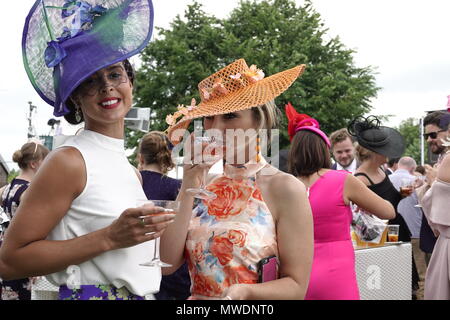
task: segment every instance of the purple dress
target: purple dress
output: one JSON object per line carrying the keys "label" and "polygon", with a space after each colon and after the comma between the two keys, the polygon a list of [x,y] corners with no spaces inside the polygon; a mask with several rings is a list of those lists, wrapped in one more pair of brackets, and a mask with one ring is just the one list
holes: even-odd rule
{"label": "purple dress", "polygon": [[[21,179],[13,179],[9,185],[5,189],[2,195],[1,201],[3,210],[11,220],[14,216],[16,210],[20,203],[20,198],[29,185],[29,181]],[[31,284],[29,278],[25,278],[23,279],[19,279],[0,282],[0,300],[31,300]]]}
{"label": "purple dress", "polygon": [[[181,180],[174,179],[162,174],[155,172],[146,170],[140,172],[143,179],[143,188],[146,195],[149,200],[176,200],[181,184]],[[186,300],[190,295],[190,281],[188,269],[185,262],[177,271],[170,275],[163,275],[161,280],[160,291],[155,296],[157,300]]]}

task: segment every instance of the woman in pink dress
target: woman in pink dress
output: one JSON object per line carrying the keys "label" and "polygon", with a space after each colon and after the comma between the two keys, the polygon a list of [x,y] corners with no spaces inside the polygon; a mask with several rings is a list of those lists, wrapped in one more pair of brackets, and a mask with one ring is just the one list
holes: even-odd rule
{"label": "woman in pink dress", "polygon": [[291,146],[289,158],[289,170],[309,189],[309,199],[313,215],[314,225],[314,256],[309,285],[305,299],[310,300],[360,300],[355,270],[355,256],[350,234],[350,226],[352,219],[352,212],[350,206],[350,202],[382,219],[391,219],[396,215],[393,206],[366,187],[363,183],[346,171],[330,170],[330,143],[327,137],[320,129],[319,123],[314,119],[304,114],[298,114],[289,103],[286,107],[286,113],[289,119],[288,130],[291,140]]}

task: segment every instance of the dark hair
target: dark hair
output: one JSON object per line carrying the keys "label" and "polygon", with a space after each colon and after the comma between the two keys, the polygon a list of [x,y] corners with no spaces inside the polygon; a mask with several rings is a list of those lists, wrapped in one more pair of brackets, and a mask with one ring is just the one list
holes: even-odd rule
{"label": "dark hair", "polygon": [[429,114],[424,118],[423,125],[424,127],[428,125],[434,125],[438,127],[443,130],[447,130],[449,126],[450,118],[450,112],[446,111],[436,111]]}
{"label": "dark hair", "polygon": [[389,158],[388,163],[387,163],[390,168],[394,166],[395,164],[399,162],[400,158]]}
{"label": "dark hair", "polygon": [[422,173],[420,174],[424,175],[426,174],[426,170],[424,166],[420,165],[418,165],[415,170],[417,172]]}
{"label": "dark hair", "polygon": [[[71,124],[75,125],[80,123],[84,121],[82,113],[80,113],[81,119],[80,121],[77,121],[75,115],[76,107],[72,100],[76,95],[78,88],[78,87],[72,92],[71,96],[64,102],[70,111],[68,114],[64,115],[65,120]],[[128,59],[126,59],[122,61],[123,65],[130,81],[132,85],[134,85],[135,73],[133,66],[131,64]]]}
{"label": "dark hair", "polygon": [[165,134],[162,132],[157,131],[153,131],[144,135],[139,144],[138,151],[142,158],[145,164],[158,164],[164,174],[173,169],[175,165],[172,159],[171,153],[171,149],[172,145]]}
{"label": "dark hair", "polygon": [[295,176],[308,176],[317,172],[321,169],[331,167],[331,162],[330,153],[327,145],[321,137],[313,132],[305,130],[301,130],[296,133],[292,140],[289,155],[288,164],[289,172]]}
{"label": "dark hair", "polygon": [[24,170],[28,168],[30,162],[35,161],[43,160],[48,154],[50,152],[48,148],[42,145],[35,142],[30,142],[24,144],[21,149],[14,152],[13,157],[13,161],[18,164],[20,169]]}

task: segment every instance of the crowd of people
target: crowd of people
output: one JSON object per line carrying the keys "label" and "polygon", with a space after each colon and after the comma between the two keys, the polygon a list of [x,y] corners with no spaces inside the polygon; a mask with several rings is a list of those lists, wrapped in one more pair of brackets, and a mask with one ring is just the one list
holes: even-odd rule
{"label": "crowd of people", "polygon": [[[350,231],[355,209],[400,226],[400,241],[412,242],[413,251],[411,280],[413,296],[419,288],[420,277],[425,277],[425,299],[450,299],[448,245],[450,221],[446,205],[450,196],[450,112],[432,112],[424,121],[425,138],[432,153],[439,155],[437,164],[420,170],[412,158],[404,156],[405,142],[398,131],[382,125],[377,117],[358,117],[342,129],[328,135],[320,129],[319,121],[308,115],[299,113],[290,103],[285,106],[285,116],[273,102],[302,75],[306,66],[300,65],[266,77],[262,70],[240,58],[198,83],[201,102],[179,107],[175,113],[167,117],[168,129],[164,132],[151,131],[142,138],[137,149],[137,169],[129,163],[124,150],[124,119],[133,104],[134,71],[128,59],[147,45],[152,33],[153,9],[150,0],[115,1],[113,7],[92,6],[83,1],[80,7],[62,0],[59,8],[42,13],[44,6],[33,7],[26,21],[24,33],[24,59],[28,74],[39,94],[54,107],[54,116],[63,116],[71,124],[84,123],[84,129],[51,152],[35,142],[25,144],[17,157],[21,174],[2,190],[1,206],[11,219],[0,247],[0,277],[2,281],[2,299],[30,299],[31,278],[44,275],[59,288],[59,300],[109,299],[122,300],[165,299],[205,299],[256,300],[263,299],[360,300],[355,267],[355,254]],[[263,139],[264,134],[271,136],[283,116],[287,117],[290,142],[286,168],[282,171],[268,162],[261,151],[269,139]],[[173,150],[179,143],[185,152],[182,181],[167,176],[174,167]],[[201,120],[203,129],[221,137],[196,143],[196,133],[188,134],[189,124],[196,119]],[[167,267],[150,267],[141,265],[158,250],[153,244],[160,238],[160,254]],[[49,28],[62,37],[45,45],[31,46],[46,41],[31,30]],[[180,205],[176,212],[152,204],[138,205],[144,200],[168,200]],[[70,30],[61,26],[75,15],[83,15],[87,23]],[[411,180],[415,190],[406,196],[399,191],[405,178]],[[209,160],[198,162],[212,143],[217,147]],[[211,167],[222,160],[223,174],[208,174]],[[204,189],[208,192],[200,196],[190,191]],[[389,173],[386,164],[391,161],[396,164]],[[135,37],[123,37],[132,29]],[[43,72],[55,80],[46,82]],[[244,131],[245,140],[236,136]]]}

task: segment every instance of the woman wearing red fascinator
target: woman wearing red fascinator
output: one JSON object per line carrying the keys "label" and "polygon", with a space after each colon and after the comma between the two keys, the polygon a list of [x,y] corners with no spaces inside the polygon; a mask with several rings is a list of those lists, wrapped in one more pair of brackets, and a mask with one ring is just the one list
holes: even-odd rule
{"label": "woman wearing red fascinator", "polygon": [[345,171],[330,170],[330,142],[325,133],[320,130],[320,125],[318,121],[305,114],[299,114],[289,102],[286,106],[286,114],[289,120],[288,131],[291,141],[291,146],[288,165],[290,172],[303,182],[308,189],[310,205],[312,209],[314,224],[314,256],[309,285],[305,299],[314,300],[359,300],[359,292],[356,278],[354,249],[350,237],[350,226],[352,219],[351,202],[382,219],[390,219],[396,215],[392,205],[364,186],[362,182]]}

